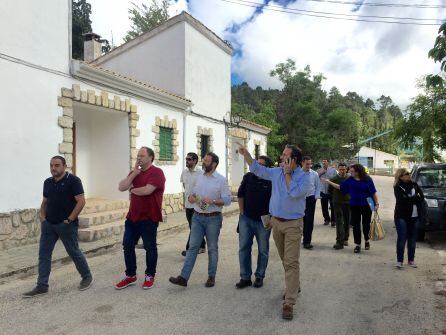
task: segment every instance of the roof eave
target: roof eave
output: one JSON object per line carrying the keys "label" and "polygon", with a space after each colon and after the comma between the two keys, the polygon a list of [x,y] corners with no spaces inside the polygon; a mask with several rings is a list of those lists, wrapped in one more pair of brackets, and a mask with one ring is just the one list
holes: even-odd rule
{"label": "roof eave", "polygon": [[269,128],[258,124],[253,122],[242,119],[239,125],[239,126],[252,131],[265,135],[267,135],[273,130]]}
{"label": "roof eave", "polygon": [[133,82],[107,72],[78,60],[72,60],[72,75],[76,78],[82,79],[122,92],[131,96],[141,97],[145,99],[153,101],[183,110],[187,109],[188,107],[192,106],[192,102],[169,94],[169,93],[157,90],[135,82]]}

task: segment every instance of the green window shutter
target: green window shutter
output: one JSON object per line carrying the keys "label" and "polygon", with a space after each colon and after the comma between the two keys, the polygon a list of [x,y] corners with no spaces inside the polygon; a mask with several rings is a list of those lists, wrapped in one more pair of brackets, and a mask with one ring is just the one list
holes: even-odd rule
{"label": "green window shutter", "polygon": [[172,129],[170,128],[160,127],[160,131],[159,146],[160,147],[159,160],[163,160],[168,161],[172,160]]}
{"label": "green window shutter", "polygon": [[201,135],[201,158],[203,159],[206,154],[208,153],[209,149],[209,136],[205,135]]}

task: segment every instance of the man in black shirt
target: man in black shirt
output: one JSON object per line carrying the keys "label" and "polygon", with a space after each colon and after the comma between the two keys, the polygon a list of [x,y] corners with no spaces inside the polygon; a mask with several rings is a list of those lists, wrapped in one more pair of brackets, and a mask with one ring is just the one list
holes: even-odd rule
{"label": "man in black shirt", "polygon": [[[252,285],[251,277],[252,273],[251,260],[251,255],[253,240],[254,235],[258,245],[258,255],[257,268],[255,274],[255,278],[254,287],[262,287],[268,262],[269,250],[269,241],[271,230],[265,229],[260,216],[269,214],[269,205],[271,194],[271,181],[261,179],[249,171],[244,177],[238,191],[238,201],[240,210],[240,214],[238,230],[239,234],[239,244],[240,280],[236,285],[237,288],[244,288]],[[270,158],[266,156],[259,156],[258,163],[267,167],[272,167],[273,164]]]}
{"label": "man in black shirt", "polygon": [[28,298],[44,294],[48,292],[48,282],[51,269],[51,259],[55,244],[59,238],[62,242],[67,252],[74,262],[76,267],[82,278],[79,286],[79,290],[86,290],[91,286],[93,279],[87,262],[78,245],[78,216],[85,204],[84,191],[80,179],[66,171],[66,163],[64,158],[60,156],[54,156],[50,162],[50,168],[52,176],[45,180],[43,190],[43,198],[40,210],[41,228],[41,233],[39,251],[39,261],[37,285],[34,289],[24,294],[23,297]]}

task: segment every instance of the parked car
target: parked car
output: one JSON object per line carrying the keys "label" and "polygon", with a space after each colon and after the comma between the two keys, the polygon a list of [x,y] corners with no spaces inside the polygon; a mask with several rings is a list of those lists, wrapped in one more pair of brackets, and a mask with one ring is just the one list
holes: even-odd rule
{"label": "parked car", "polygon": [[419,164],[414,166],[411,173],[412,180],[418,184],[424,193],[425,199],[425,204],[424,218],[418,230],[418,240],[424,240],[425,231],[433,231],[446,230],[446,164],[429,163],[431,164]]}

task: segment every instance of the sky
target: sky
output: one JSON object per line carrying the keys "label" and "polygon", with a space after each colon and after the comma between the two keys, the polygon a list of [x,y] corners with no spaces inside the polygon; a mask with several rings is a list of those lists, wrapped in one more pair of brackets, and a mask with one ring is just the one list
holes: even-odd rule
{"label": "sky", "polygon": [[[232,64],[232,84],[247,82],[251,87],[282,88],[281,83],[275,78],[270,77],[269,73],[277,64],[290,58],[296,61],[296,66],[299,71],[309,64],[313,73],[323,73],[326,78],[322,86],[327,90],[335,86],[344,94],[353,90],[365,98],[376,99],[383,94],[392,98],[394,102],[404,108],[419,91],[416,86],[417,79],[426,74],[439,72],[439,64],[428,58],[427,53],[433,46],[440,22],[446,20],[446,0],[370,0],[366,3],[404,4],[408,7],[370,6],[364,5],[364,0],[337,0],[333,1],[307,0],[173,0],[168,14],[174,16],[184,10],[188,12],[225,40],[230,41],[234,49]],[[117,46],[123,43],[123,38],[130,27],[128,9],[133,1],[139,5],[143,0],[88,0],[92,7],[92,26],[94,32],[111,41]],[[432,26],[375,23],[350,20],[339,20],[285,13],[284,11],[323,16],[331,16],[320,12],[346,14],[345,18],[355,19],[359,16],[366,20],[374,20],[369,16],[380,16],[424,19],[419,21],[400,19],[385,19],[407,22],[436,23]],[[419,8],[412,6],[417,4],[442,6],[445,8]],[[347,2],[356,4],[340,4]]]}

